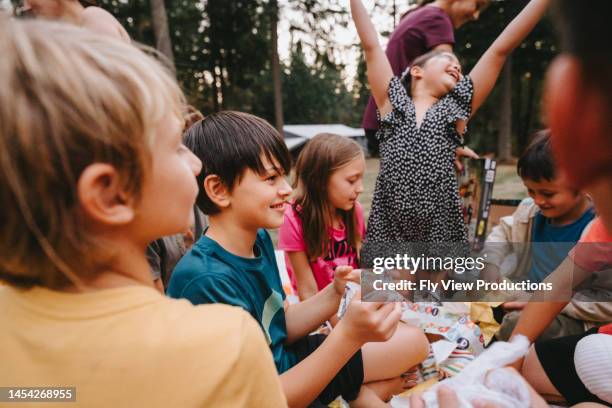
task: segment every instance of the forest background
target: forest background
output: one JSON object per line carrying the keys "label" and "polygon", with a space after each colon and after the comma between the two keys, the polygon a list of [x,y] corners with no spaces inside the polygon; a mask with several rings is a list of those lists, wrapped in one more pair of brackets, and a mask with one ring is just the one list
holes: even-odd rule
{"label": "forest background", "polygon": [[[165,55],[175,71],[189,102],[205,114],[226,109],[246,111],[265,118],[280,129],[285,124],[315,124],[340,123],[359,128],[369,92],[365,72],[365,65],[356,34],[348,41],[338,41],[338,31],[354,33],[346,0],[96,0],[97,4],[115,15],[134,40],[155,47]],[[517,49],[508,62],[493,93],[470,124],[468,144],[479,153],[492,153],[500,161],[509,161],[524,149],[532,132],[542,127],[540,103],[545,69],[557,52],[556,40],[550,21],[545,19]],[[492,1],[477,22],[466,24],[456,32],[456,50],[467,73],[495,38],[526,3],[526,0]],[[384,43],[404,12],[415,4],[415,0],[365,0]],[[283,49],[279,58],[279,43],[288,49]],[[20,2],[12,0],[16,11]]]}

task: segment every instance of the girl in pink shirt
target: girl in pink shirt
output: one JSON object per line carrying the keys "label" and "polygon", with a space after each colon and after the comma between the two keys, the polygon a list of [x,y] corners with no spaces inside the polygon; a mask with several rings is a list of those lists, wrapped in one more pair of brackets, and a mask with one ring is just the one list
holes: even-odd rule
{"label": "girl in pink shirt", "polygon": [[294,287],[302,300],[312,296],[332,282],[334,269],[338,266],[347,265],[358,268],[359,251],[365,232],[363,210],[357,199],[363,190],[363,176],[365,169],[365,159],[361,147],[351,139],[331,134],[319,134],[309,141],[298,158],[296,165],[294,186],[296,193],[294,201],[286,208],[285,221],[279,232],[279,248],[285,251],[288,272]]}

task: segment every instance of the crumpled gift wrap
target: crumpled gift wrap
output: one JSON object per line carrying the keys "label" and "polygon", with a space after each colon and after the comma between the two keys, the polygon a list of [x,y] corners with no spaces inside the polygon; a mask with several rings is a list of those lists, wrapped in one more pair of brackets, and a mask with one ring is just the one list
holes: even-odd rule
{"label": "crumpled gift wrap", "polygon": [[[529,408],[531,404],[531,395],[527,384],[520,375],[504,367],[527,354],[529,347],[529,341],[523,336],[517,336],[510,342],[497,342],[480,355],[459,374],[455,376],[436,383],[423,393],[422,397],[427,408],[438,408],[437,389],[441,384],[455,391],[458,398],[458,408],[472,408],[472,402],[477,400],[495,402],[496,406],[503,408]],[[410,408],[409,398],[404,395],[394,397],[389,404],[394,408]]]}
{"label": "crumpled gift wrap", "polygon": [[421,328],[426,333],[439,336],[451,342],[457,343],[457,349],[460,350],[468,351],[475,355],[479,355],[484,350],[485,340],[484,336],[479,326],[470,319],[470,307],[469,303],[463,302],[446,302],[442,303],[424,302],[418,303],[406,303],[403,309],[402,320],[407,323]]}
{"label": "crumpled gift wrap", "polygon": [[500,324],[495,319],[493,313],[493,308],[502,304],[502,302],[469,302],[469,314],[471,321],[478,325],[484,338],[484,342],[485,346],[488,345],[491,340],[500,327]]}
{"label": "crumpled gift wrap", "polygon": [[418,367],[416,371],[416,381],[417,385],[427,382],[433,379],[439,380],[445,378],[454,376],[458,374],[470,363],[475,359],[474,354],[470,351],[458,349],[459,343],[446,340],[440,340],[430,344],[430,351],[428,356]]}

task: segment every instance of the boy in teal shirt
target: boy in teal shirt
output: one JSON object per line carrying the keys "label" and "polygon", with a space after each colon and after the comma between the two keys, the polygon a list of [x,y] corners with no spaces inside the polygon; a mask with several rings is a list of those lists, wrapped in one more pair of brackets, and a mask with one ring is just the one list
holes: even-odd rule
{"label": "boy in teal shirt", "polygon": [[265,121],[251,115],[235,112],[221,112],[209,116],[192,127],[186,135],[185,143],[203,162],[203,170],[198,177],[200,191],[197,200],[198,207],[209,216],[210,226],[191,251],[178,263],[167,290],[170,296],[187,298],[193,303],[226,303],[244,308],[258,321],[271,347],[289,405],[305,406],[315,401],[326,404],[341,395],[354,406],[378,406],[392,394],[401,392],[401,375],[426,357],[429,346],[422,331],[399,323],[400,312],[399,305],[353,301],[342,319],[328,336],[309,334],[336,313],[347,281],[360,279],[351,267],[337,267],[334,281],[315,296],[299,304],[289,305],[285,301],[270,237],[264,228],[278,228],[284,220],[284,209],[292,190],[283,176],[290,171],[290,156],[280,135]]}
{"label": "boy in teal shirt", "polygon": [[214,240],[205,235],[193,246],[191,252],[178,264],[176,278],[172,278],[168,291],[169,296],[189,299],[193,304],[210,303],[224,303],[239,306],[250,312],[261,325],[268,343],[272,350],[279,372],[285,372],[297,362],[293,353],[285,353],[283,345],[287,338],[283,305],[285,298],[276,264],[273,246],[269,234],[263,229],[259,229],[254,247],[256,252],[253,258],[240,257],[226,250]]}

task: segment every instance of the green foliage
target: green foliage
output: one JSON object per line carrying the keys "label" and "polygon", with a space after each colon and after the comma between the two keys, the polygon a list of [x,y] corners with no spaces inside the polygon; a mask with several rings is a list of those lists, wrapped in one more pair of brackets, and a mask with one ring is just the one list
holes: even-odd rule
{"label": "green foliage", "polygon": [[354,100],[343,79],[343,67],[335,64],[325,56],[314,66],[308,65],[305,61],[302,45],[298,43],[291,53],[291,63],[284,76],[283,81],[284,90],[283,95],[283,103],[287,123],[351,123]]}
{"label": "green foliage", "polygon": [[[209,86],[205,86],[204,74],[202,68],[204,61],[201,28],[204,15],[201,5],[197,1],[187,0],[181,1],[165,1],[169,23],[169,28],[173,49],[178,79],[190,102],[197,107],[205,107],[212,94]],[[152,24],[150,4],[149,0],[130,0],[126,1],[108,0],[97,0],[98,5],[106,9],[113,14],[126,29],[133,40],[150,46],[155,47],[155,39]]]}

